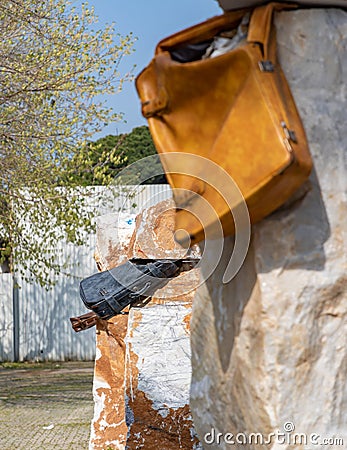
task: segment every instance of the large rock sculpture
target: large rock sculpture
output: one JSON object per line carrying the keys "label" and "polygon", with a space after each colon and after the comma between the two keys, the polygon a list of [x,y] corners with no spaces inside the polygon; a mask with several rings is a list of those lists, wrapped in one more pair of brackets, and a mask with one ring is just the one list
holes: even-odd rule
{"label": "large rock sculpture", "polygon": [[[236,278],[224,286],[221,280],[233,246],[232,238],[225,239],[224,254],[214,274],[198,291],[194,301],[191,331],[193,377],[191,391],[191,405],[196,428],[205,448],[265,449],[344,448],[347,444],[347,255],[346,195],[347,173],[347,56],[346,49],[347,27],[347,12],[339,9],[304,9],[277,13],[275,18],[280,62],[289,82],[306,130],[315,167],[309,181],[292,201],[254,228],[252,242],[246,261]],[[267,443],[268,433],[277,434],[277,430],[289,432],[284,436],[271,435]],[[262,433],[264,443],[259,435],[249,439],[249,433]],[[301,437],[294,433],[305,433]]]}

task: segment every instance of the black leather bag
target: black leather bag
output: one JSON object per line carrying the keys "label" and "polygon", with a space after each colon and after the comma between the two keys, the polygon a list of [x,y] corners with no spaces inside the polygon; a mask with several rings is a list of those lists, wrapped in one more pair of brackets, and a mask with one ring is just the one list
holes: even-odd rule
{"label": "black leather bag", "polygon": [[138,264],[136,258],[108,271],[97,273],[83,280],[80,284],[80,295],[86,307],[96,313],[101,319],[108,319],[120,313],[128,305],[144,301],[147,298],[153,296],[156,290],[165,286],[171,278],[176,276],[180,271],[180,261],[168,260],[138,260],[142,262]]}
{"label": "black leather bag", "polygon": [[70,318],[72,328],[77,332],[88,329],[96,325],[99,319],[107,320],[116,315],[121,313],[124,308],[130,305],[139,305],[154,295],[155,291],[163,287],[174,277],[178,276],[181,272],[190,270],[198,265],[199,259],[192,258],[171,260],[169,259],[151,259],[133,258],[125,263],[107,271],[97,273],[83,280],[80,284],[80,295],[86,307],[93,311],[82,315]]}

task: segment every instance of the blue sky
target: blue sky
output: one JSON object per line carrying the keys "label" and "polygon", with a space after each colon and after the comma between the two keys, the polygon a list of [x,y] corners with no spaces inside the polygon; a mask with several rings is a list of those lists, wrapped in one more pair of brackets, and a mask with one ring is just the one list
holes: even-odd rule
{"label": "blue sky", "polygon": [[[200,22],[208,18],[223,13],[216,0],[136,0],[88,0],[89,5],[93,5],[101,26],[106,23],[116,22],[116,31],[122,34],[132,33],[139,39],[135,44],[135,52],[124,60],[121,66],[122,72],[126,72],[136,63],[135,74],[139,73],[149,62],[153,55],[155,46],[159,40],[175,32]],[[117,134],[130,131],[135,127],[147,123],[140,113],[140,103],[136,93],[134,83],[127,83],[121,93],[116,95],[107,97],[107,104],[117,112],[123,112],[126,123],[117,122],[108,126],[100,135]]]}

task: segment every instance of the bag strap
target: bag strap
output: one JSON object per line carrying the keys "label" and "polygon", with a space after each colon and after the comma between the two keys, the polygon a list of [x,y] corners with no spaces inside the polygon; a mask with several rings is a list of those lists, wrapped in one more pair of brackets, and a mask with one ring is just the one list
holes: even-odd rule
{"label": "bag strap", "polygon": [[[277,91],[271,97],[271,101],[275,103],[275,107],[281,116],[281,124],[286,141],[290,145],[289,141],[296,142],[295,134],[291,128],[291,124],[295,122],[293,119],[293,113],[287,103],[288,89],[283,86],[284,80],[280,67],[276,68],[277,63],[277,53],[276,30],[272,23],[273,19],[274,11],[280,11],[284,9],[296,9],[297,5],[293,4],[279,3],[269,3],[269,4],[255,8],[251,17],[247,39],[248,44],[256,44],[260,46],[262,56],[262,60],[258,61],[259,67],[266,77],[266,72],[272,73],[272,78],[277,87]],[[270,81],[269,86],[274,91],[274,85]]]}
{"label": "bag strap", "polygon": [[276,56],[276,49],[275,34],[272,26],[273,12],[285,9],[293,9],[297,8],[297,5],[284,3],[269,3],[269,4],[255,8],[251,16],[247,40],[248,43],[260,44],[262,52],[265,61],[275,60]]}

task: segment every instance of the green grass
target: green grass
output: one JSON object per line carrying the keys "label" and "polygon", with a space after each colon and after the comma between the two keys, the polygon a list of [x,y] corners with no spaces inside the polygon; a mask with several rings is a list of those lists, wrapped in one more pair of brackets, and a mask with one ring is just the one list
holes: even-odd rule
{"label": "green grass", "polygon": [[62,368],[61,363],[53,362],[1,362],[0,365],[0,369],[13,369],[17,370],[24,369],[31,369],[29,370],[36,369],[57,369]]}
{"label": "green grass", "polygon": [[0,362],[0,369],[26,370],[35,370],[37,369],[42,370],[47,369],[51,370],[55,370],[67,368],[71,368],[75,369],[87,367],[92,367],[94,363],[93,361],[71,361],[61,362],[57,361],[39,362],[35,362],[26,361],[22,362]]}

